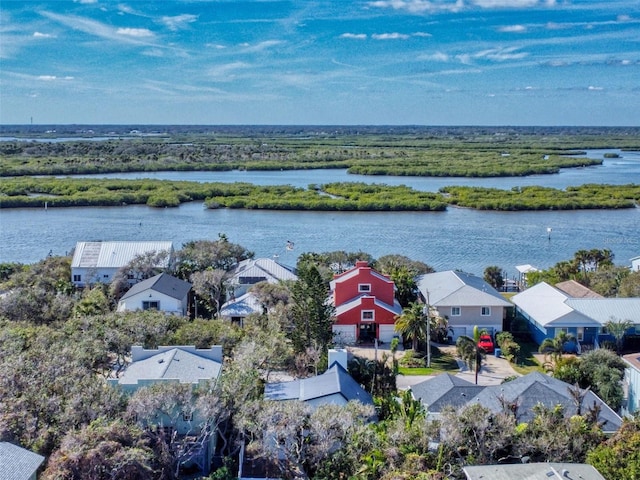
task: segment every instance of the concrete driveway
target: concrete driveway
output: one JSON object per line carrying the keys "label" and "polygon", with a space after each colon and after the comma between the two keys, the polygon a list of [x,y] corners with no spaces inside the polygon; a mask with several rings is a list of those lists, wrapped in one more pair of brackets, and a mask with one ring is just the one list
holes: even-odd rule
{"label": "concrete driveway", "polygon": [[[505,378],[519,375],[507,360],[501,357],[497,357],[493,354],[487,354],[483,361],[481,369],[478,376],[478,385],[500,385]],[[369,346],[350,346],[346,349],[353,355],[370,359],[381,359],[384,353],[388,354],[390,360],[391,358],[391,353],[388,345],[383,345],[378,347],[377,353],[373,347]],[[416,384],[432,378],[434,376],[416,375],[398,375],[396,381],[398,389],[406,389]],[[475,372],[469,370],[463,362],[457,359],[458,365],[460,369],[455,375],[468,381],[475,384]],[[451,353],[455,358],[456,354],[455,346],[447,345],[435,345],[442,351]],[[403,350],[399,349],[395,357],[400,358],[404,354]]]}

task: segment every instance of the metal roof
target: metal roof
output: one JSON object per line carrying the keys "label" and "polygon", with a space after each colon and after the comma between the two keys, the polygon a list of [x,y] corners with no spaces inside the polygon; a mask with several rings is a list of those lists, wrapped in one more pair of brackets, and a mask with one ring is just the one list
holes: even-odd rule
{"label": "metal roof", "polygon": [[630,320],[636,325],[640,325],[640,298],[635,297],[631,298],[586,298],[568,299],[565,303],[572,308],[586,316],[590,317],[601,324],[605,324],[608,320]]}
{"label": "metal roof", "polygon": [[620,320],[627,319],[640,326],[640,298],[573,298],[543,281],[512,297],[511,301],[531,318],[541,325],[558,327],[567,326],[601,326],[611,319]]}
{"label": "metal roof", "polygon": [[556,327],[569,326],[600,326],[596,321],[576,311],[565,302],[569,299],[568,295],[553,287],[545,282],[541,282],[512,297],[511,301],[531,318],[544,327],[552,325]]}
{"label": "metal roof", "polygon": [[307,401],[330,397],[336,394],[340,395],[347,401],[357,400],[364,404],[368,404],[373,405],[373,400],[370,394],[363,389],[348,373],[340,364],[334,362],[334,365],[322,374],[317,376],[290,382],[273,383],[265,385],[265,397],[270,400],[294,400]]}
{"label": "metal roof", "polygon": [[262,313],[263,307],[261,303],[253,293],[248,292],[235,299],[231,300],[223,304],[220,311],[220,315],[223,317],[245,317],[253,313]]}
{"label": "metal roof", "polygon": [[0,480],[29,480],[46,458],[16,445],[6,442],[0,442]]}
{"label": "metal roof", "polygon": [[[133,260],[136,256],[150,252],[160,252],[164,251],[173,252],[173,246],[171,241],[147,241],[137,242],[115,241],[108,241],[106,242],[78,242],[75,248],[71,266],[73,268],[119,268],[125,266]],[[163,265],[158,265],[158,267],[167,267],[170,259],[167,257]]]}
{"label": "metal roof", "polygon": [[176,299],[181,300],[187,295],[192,286],[191,284],[182,280],[165,273],[160,274],[140,282],[132,286],[123,296],[120,300],[124,300],[146,290],[152,290]]}
{"label": "metal roof", "polygon": [[417,286],[422,294],[432,306],[500,306],[507,307],[512,306],[502,295],[483,279],[468,273],[453,271],[446,271],[421,275],[417,281]]}
{"label": "metal roof", "polygon": [[298,279],[293,268],[286,266],[269,258],[259,258],[257,259],[247,259],[240,262],[236,268],[232,280],[235,283],[242,283],[239,278],[262,278],[266,281],[273,283],[290,280],[294,281]]}
{"label": "metal roof", "polygon": [[587,464],[565,463],[548,463],[528,463],[496,465],[482,465],[468,466],[462,467],[467,480],[511,480],[515,479],[524,480],[555,480],[564,479],[599,480],[606,480],[593,466]]}
{"label": "metal roof", "polygon": [[132,362],[118,380],[118,384],[136,384],[142,380],[177,380],[183,383],[196,383],[200,380],[216,379],[220,374],[222,366],[221,362],[206,358],[176,347],[166,350],[144,359]]}

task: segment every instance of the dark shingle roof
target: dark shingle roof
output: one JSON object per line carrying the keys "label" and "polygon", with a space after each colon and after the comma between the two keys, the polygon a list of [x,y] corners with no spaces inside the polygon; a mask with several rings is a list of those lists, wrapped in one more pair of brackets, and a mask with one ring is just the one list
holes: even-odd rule
{"label": "dark shingle roof", "polygon": [[433,378],[417,384],[411,387],[414,398],[421,401],[430,413],[437,413],[447,406],[460,407],[467,403],[479,393],[485,387],[476,385],[456,376],[446,373],[444,373]]}
{"label": "dark shingle roof", "polygon": [[191,288],[191,284],[182,280],[165,273],[162,273],[133,285],[121,299],[123,300],[128,298],[143,291],[150,289],[176,299],[180,300],[184,298]]}
{"label": "dark shingle roof", "polygon": [[321,375],[291,382],[272,383],[265,386],[265,398],[272,400],[296,400],[307,401],[319,399],[339,394],[347,401],[357,400],[364,404],[374,405],[371,395],[362,388],[349,374],[341,365],[334,363],[333,366]]}
{"label": "dark shingle roof", "polygon": [[[519,406],[517,412],[519,422],[529,422],[534,416],[533,408],[539,404],[552,408],[559,404],[565,409],[565,415],[573,415],[577,413],[577,408],[569,390],[572,385],[539,372],[533,372],[500,385],[478,386],[449,374],[442,374],[413,386],[412,390],[414,398],[418,399],[426,406],[429,413],[439,413],[447,406],[460,407],[468,403],[477,403],[494,412],[502,411],[504,402],[516,402]],[[621,418],[604,402],[590,390],[585,393],[580,409],[583,415],[595,405],[599,408],[598,420],[602,423],[604,432],[614,432],[621,426]]]}
{"label": "dark shingle roof", "polygon": [[0,480],[28,480],[37,470],[44,461],[44,457],[23,448],[7,442],[0,442]]}

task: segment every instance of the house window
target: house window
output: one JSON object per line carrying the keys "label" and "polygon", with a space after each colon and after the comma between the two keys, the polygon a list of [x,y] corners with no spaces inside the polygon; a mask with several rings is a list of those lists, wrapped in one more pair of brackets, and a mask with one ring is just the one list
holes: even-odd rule
{"label": "house window", "polygon": [[369,284],[359,284],[358,286],[359,292],[364,293],[369,293],[371,290],[371,285]]}
{"label": "house window", "polygon": [[79,274],[74,274],[73,277],[73,281],[75,282],[79,282],[83,281],[81,279],[81,275]]}
{"label": "house window", "polygon": [[461,308],[459,307],[451,307],[451,316],[460,316],[461,314]]}
{"label": "house window", "polygon": [[584,340],[584,327],[577,327],[577,332],[576,337],[579,342],[585,341]]}
{"label": "house window", "polygon": [[374,311],[372,310],[363,310],[361,313],[361,320],[364,321],[373,321],[374,319]]}
{"label": "house window", "polygon": [[491,308],[489,307],[482,307],[481,310],[481,315],[484,316],[490,316],[491,314]]}
{"label": "house window", "polygon": [[183,421],[188,422],[192,421],[193,417],[192,413],[190,413],[184,412],[182,416]]}
{"label": "house window", "polygon": [[159,301],[143,301],[142,304],[142,309],[144,310],[148,310],[152,309],[159,310]]}
{"label": "house window", "polygon": [[105,279],[109,279],[109,275],[108,274],[104,274],[103,277]]}

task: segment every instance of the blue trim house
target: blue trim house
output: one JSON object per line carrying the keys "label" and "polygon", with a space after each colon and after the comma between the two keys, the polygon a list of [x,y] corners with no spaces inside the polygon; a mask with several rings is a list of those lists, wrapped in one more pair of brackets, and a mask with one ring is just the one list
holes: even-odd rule
{"label": "blue trim house", "polygon": [[544,282],[542,282],[512,297],[511,301],[516,305],[516,311],[528,321],[531,334],[535,341],[539,344],[546,338],[555,338],[561,331],[573,335],[580,344],[596,344],[599,336],[604,332],[604,324],[610,320],[616,321],[629,320],[635,325],[627,333],[634,333],[640,330],[640,298],[574,298],[567,293]]}

